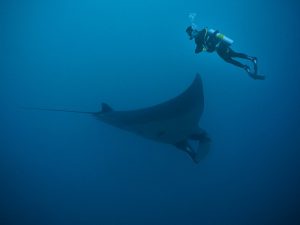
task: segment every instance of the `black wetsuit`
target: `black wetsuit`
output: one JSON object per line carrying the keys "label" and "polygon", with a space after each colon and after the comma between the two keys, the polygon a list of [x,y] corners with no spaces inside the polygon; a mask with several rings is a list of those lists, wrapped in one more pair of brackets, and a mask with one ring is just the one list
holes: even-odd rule
{"label": "black wetsuit", "polygon": [[244,59],[250,59],[250,57],[245,54],[236,52],[229,47],[229,45],[223,42],[222,41],[216,49],[217,54],[224,60],[227,62],[242,68],[246,67],[245,66],[245,65],[233,59],[232,58],[236,57]]}
{"label": "black wetsuit", "polygon": [[208,33],[207,29],[202,29],[204,30],[199,31],[195,38],[196,47],[195,52],[197,54],[203,51],[204,50],[208,52],[212,52],[215,51],[217,45],[219,41],[215,36]]}
{"label": "black wetsuit", "polygon": [[227,62],[242,68],[246,67],[245,66],[245,65],[233,59],[232,58],[236,57],[246,59],[250,59],[252,58],[247,55],[242,53],[238,53],[231,49],[229,45],[221,40],[216,36],[218,32],[219,31],[215,31],[213,34],[209,33],[208,33],[207,29],[202,29],[204,30],[199,31],[195,38],[196,47],[195,52],[196,54],[201,52],[204,50],[208,52],[211,52],[216,51],[219,56],[224,60]]}
{"label": "black wetsuit", "polygon": [[[214,31],[214,33],[208,32],[207,28],[201,29],[203,30],[198,31],[189,26],[186,31],[190,37],[190,40],[194,39],[196,46],[195,53],[197,54],[203,51],[212,52],[216,51],[219,56],[225,61],[241,68],[242,68],[254,79],[264,80],[266,78],[262,75],[257,75],[257,58],[255,57],[249,56],[245,54],[236,52],[231,49],[230,45],[217,36],[219,31]],[[234,58],[238,58],[250,60],[254,66],[254,72],[251,72],[250,68],[247,64],[243,64],[233,59]]]}

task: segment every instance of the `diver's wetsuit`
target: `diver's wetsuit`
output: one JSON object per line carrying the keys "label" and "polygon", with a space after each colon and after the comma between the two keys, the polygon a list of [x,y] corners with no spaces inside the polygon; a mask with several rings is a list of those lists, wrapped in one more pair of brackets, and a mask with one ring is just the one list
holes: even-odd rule
{"label": "diver's wetsuit", "polygon": [[217,54],[224,60],[227,62],[242,68],[245,68],[245,65],[233,59],[232,58],[236,57],[244,59],[248,59],[251,60],[252,58],[245,54],[236,52],[233,50],[226,44],[222,42],[221,42],[217,48],[216,49]]}
{"label": "diver's wetsuit", "polygon": [[238,53],[231,49],[229,45],[216,37],[217,32],[219,31],[216,31],[212,34],[208,33],[206,28],[200,31],[199,31],[195,38],[196,47],[195,52],[196,54],[201,52],[204,50],[208,52],[211,52],[216,51],[219,56],[224,60],[227,62],[242,68],[246,67],[247,66],[233,59],[232,58],[236,57],[244,59],[252,60],[254,58],[242,53]]}
{"label": "diver's wetsuit", "polygon": [[[190,40],[195,40],[196,47],[195,52],[197,54],[203,51],[212,52],[216,51],[219,56],[225,61],[239,67],[244,69],[248,74],[250,76],[254,79],[264,80],[265,77],[257,74],[257,58],[255,57],[249,56],[245,54],[236,52],[230,48],[230,43],[223,41],[223,38],[218,37],[218,31],[214,31],[214,33],[208,32],[207,27],[199,31],[189,26],[186,30],[187,34],[190,36]],[[237,58],[246,59],[252,61],[254,68],[254,72],[251,72],[250,68],[247,64],[243,64],[233,59],[233,58]]]}

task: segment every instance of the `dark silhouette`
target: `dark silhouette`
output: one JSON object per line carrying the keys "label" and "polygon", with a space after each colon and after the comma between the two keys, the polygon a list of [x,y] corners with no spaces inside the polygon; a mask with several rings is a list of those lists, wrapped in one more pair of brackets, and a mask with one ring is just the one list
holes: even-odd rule
{"label": "dark silhouette", "polygon": [[[195,163],[199,163],[206,155],[209,151],[210,147],[210,139],[205,131],[199,127],[199,121],[204,109],[204,97],[202,79],[198,73],[191,85],[183,92],[177,96],[169,100],[153,106],[145,108],[127,111],[119,111],[113,110],[107,103],[102,103],[102,110],[97,112],[86,112],[71,110],[39,108],[25,107],[22,109],[51,111],[77,113],[81,113],[93,116],[103,122],[113,126],[157,142],[173,145],[178,149],[187,153]],[[198,146],[193,145],[191,144],[197,142]]]}
{"label": "dark silhouette", "polygon": [[[252,56],[247,55],[242,53],[235,52],[230,46],[233,42],[232,40],[217,31],[213,30],[209,30],[205,28],[199,31],[189,26],[186,31],[190,38],[190,40],[195,40],[196,46],[195,53],[197,54],[203,51],[210,52],[210,53],[216,51],[219,56],[225,61],[239,67],[244,69],[253,79],[258,79],[263,80],[265,77],[261,75],[257,75],[257,58]],[[253,63],[254,67],[254,72],[251,71],[249,66],[238,61],[232,58],[239,58],[249,60]]]}

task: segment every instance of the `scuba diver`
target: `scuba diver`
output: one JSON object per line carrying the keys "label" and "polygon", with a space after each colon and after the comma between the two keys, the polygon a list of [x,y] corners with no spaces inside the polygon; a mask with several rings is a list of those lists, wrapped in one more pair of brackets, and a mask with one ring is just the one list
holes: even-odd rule
{"label": "scuba diver", "polygon": [[[197,54],[203,51],[210,52],[210,53],[216,51],[221,58],[227,62],[244,69],[248,74],[248,75],[254,79],[263,80],[265,79],[265,77],[257,74],[257,57],[249,56],[245,54],[236,52],[229,47],[234,41],[220,33],[216,30],[210,29],[205,28],[201,30],[194,29],[190,25],[186,30],[186,31],[190,38],[190,40],[195,40],[196,46],[195,53]],[[253,63],[254,68],[254,72],[252,72],[249,66],[233,59],[234,58],[239,58],[249,60]]]}

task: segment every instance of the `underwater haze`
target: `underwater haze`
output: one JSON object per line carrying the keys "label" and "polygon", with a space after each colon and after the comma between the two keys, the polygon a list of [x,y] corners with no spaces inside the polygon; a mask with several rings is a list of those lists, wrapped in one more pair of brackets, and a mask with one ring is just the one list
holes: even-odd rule
{"label": "underwater haze", "polygon": [[[160,225],[263,225],[300,224],[300,63],[300,24],[299,3],[295,1],[247,0],[208,1],[182,0],[130,0],[126,1],[66,0],[11,0],[0,2],[0,177],[0,225],[7,225]],[[203,81],[205,106],[199,125],[206,130],[212,141],[211,150],[199,164],[195,164],[185,153],[172,146],[154,142],[107,125],[88,115],[53,112],[22,110],[21,107],[39,107],[89,111],[99,111],[102,102],[106,102],[116,110],[128,110],[148,107],[165,101],[178,95],[190,85],[196,73],[200,73]],[[225,62],[215,53],[194,54],[195,43],[189,39],[184,29],[191,24],[189,13],[196,13],[194,21],[198,26],[217,29],[235,41],[232,49],[258,57],[258,67],[261,74],[266,75],[266,81],[253,80],[241,69]]]}

